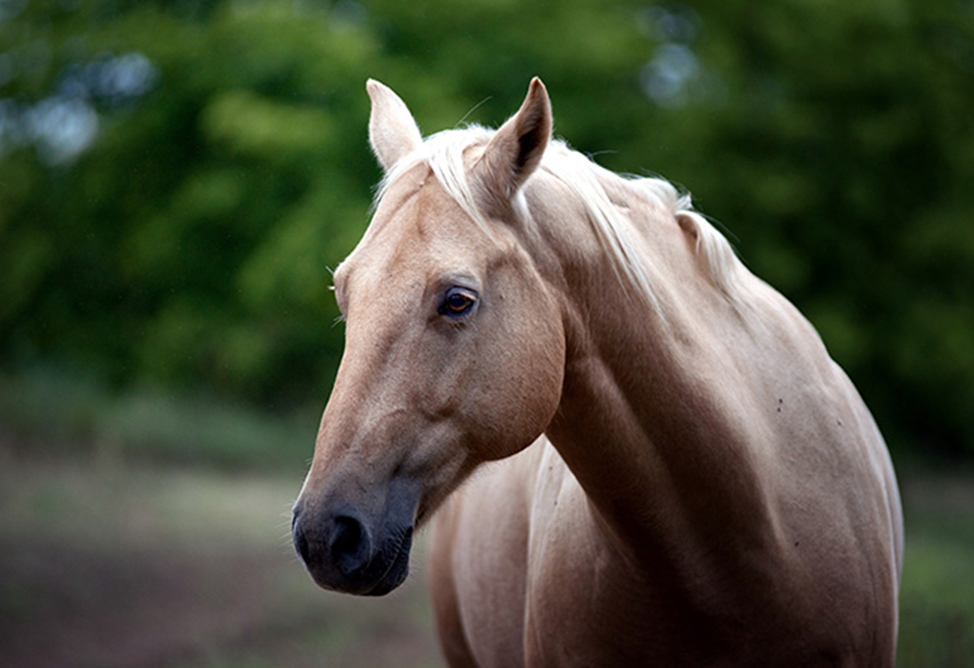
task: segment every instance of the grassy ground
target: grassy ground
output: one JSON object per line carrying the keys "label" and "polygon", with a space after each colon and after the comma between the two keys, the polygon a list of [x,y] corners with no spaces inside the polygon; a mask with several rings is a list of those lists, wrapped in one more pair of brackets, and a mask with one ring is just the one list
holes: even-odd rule
{"label": "grassy ground", "polygon": [[[388,598],[373,600],[329,594],[316,589],[292,554],[288,538],[288,507],[301,481],[292,477],[108,464],[93,459],[24,457],[0,446],[0,666],[440,666],[425,587],[425,554],[420,542],[409,583]],[[899,665],[903,667],[974,666],[974,475],[923,473],[901,476],[907,515],[907,555],[902,587]]]}
{"label": "grassy ground", "polygon": [[974,666],[974,473],[968,472],[901,474],[906,521],[906,554],[900,599],[901,613],[898,665],[902,667],[951,667]]}
{"label": "grassy ground", "polygon": [[0,665],[9,667],[78,666],[441,666],[426,595],[423,549],[414,556],[414,574],[405,586],[386,599],[360,599],[322,592],[314,586],[292,553],[288,537],[288,509],[301,479],[98,464],[74,459],[28,460],[0,449]]}

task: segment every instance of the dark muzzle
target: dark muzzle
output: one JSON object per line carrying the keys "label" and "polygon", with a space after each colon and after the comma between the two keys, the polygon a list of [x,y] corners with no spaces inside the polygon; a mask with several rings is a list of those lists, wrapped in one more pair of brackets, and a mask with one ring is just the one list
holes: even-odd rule
{"label": "dark muzzle", "polygon": [[415,495],[404,490],[398,494],[393,494],[391,489],[386,502],[374,519],[349,504],[343,504],[333,511],[324,506],[318,507],[308,506],[302,498],[295,504],[292,522],[292,537],[295,548],[315,582],[323,588],[351,594],[376,596],[387,594],[401,584],[407,576],[414,524],[416,502]]}

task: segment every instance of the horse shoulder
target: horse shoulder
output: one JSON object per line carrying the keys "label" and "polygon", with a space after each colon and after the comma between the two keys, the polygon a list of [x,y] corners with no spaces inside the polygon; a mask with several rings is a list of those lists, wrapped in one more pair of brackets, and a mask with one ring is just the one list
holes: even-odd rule
{"label": "horse shoulder", "polygon": [[849,646],[870,655],[866,662],[889,662],[888,648],[895,647],[896,595],[902,559],[902,512],[893,468],[885,443],[866,405],[843,370],[832,359],[814,328],[793,306],[773,290],[767,289],[762,299],[770,338],[758,341],[762,354],[750,357],[767,366],[758,376],[767,380],[754,390],[775,443],[762,478],[771,482],[782,552],[795,567],[789,583],[805,583],[799,597],[809,616],[818,620],[824,633],[847,639]]}

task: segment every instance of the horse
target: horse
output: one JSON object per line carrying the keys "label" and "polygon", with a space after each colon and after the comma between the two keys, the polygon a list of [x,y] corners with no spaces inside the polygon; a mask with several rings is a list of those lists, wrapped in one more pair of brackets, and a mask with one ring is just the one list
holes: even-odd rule
{"label": "horse", "polygon": [[519,110],[495,131],[471,124],[423,138],[406,104],[389,88],[370,79],[369,140],[384,174],[365,236],[332,275],[336,299],[346,325],[346,345],[318,433],[313,461],[293,510],[292,542],[314,581],[324,589],[366,596],[386,595],[406,579],[414,530],[430,523],[430,591],[441,648],[451,666],[814,665],[894,665],[904,536],[901,503],[890,455],[873,417],[814,329],[790,302],[746,268],[724,236],[692,206],[690,197],[663,179],[616,175],[552,136],[552,109],[546,87],[535,77]]}

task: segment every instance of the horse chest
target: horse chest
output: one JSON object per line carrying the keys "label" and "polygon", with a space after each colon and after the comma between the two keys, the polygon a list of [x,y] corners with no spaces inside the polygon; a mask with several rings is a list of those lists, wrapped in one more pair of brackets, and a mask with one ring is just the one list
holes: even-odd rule
{"label": "horse chest", "polygon": [[600,524],[581,486],[551,447],[549,453],[542,459],[531,505],[525,583],[524,644],[525,666],[708,665],[717,656],[730,657],[725,630],[700,614],[688,600],[684,585],[675,581],[669,571],[624,557],[620,546],[612,542]]}
{"label": "horse chest", "polygon": [[646,609],[653,596],[647,596],[646,582],[640,582],[618,553],[608,544],[595,521],[585,495],[554,451],[542,460],[531,509],[526,570],[525,657],[527,665],[617,665],[636,656],[646,640],[648,618]]}

